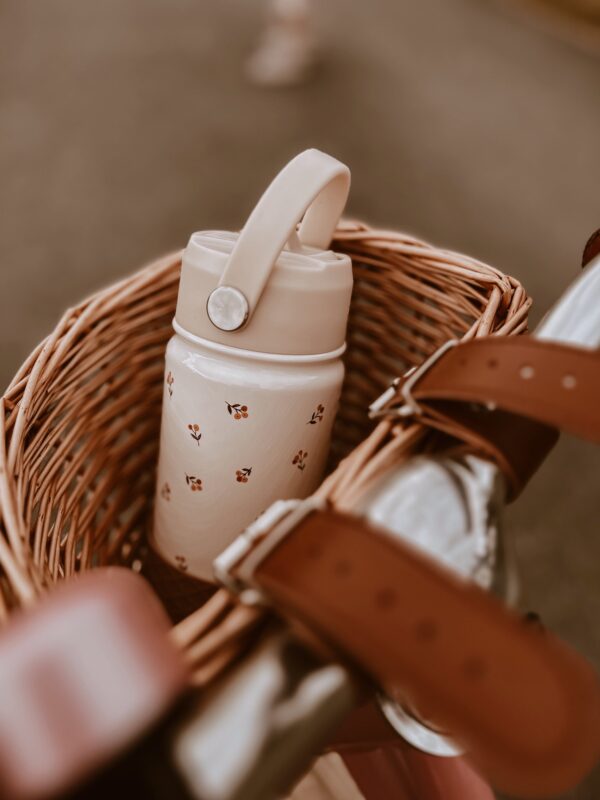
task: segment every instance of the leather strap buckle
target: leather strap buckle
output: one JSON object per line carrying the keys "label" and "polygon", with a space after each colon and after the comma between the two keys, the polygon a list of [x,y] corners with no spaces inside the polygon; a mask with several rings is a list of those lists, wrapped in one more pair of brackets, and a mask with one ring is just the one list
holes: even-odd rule
{"label": "leather strap buckle", "polygon": [[313,512],[323,510],[328,506],[324,499],[310,497],[304,500],[293,499],[276,501],[240,534],[213,562],[214,575],[218,581],[247,605],[270,605],[263,591],[254,583],[254,573],[258,567],[268,556],[304,518]]}
{"label": "leather strap buckle", "polygon": [[[368,412],[371,419],[389,416],[397,416],[403,418],[422,415],[423,409],[417,402],[412,393],[413,388],[418,382],[447,351],[460,343],[457,339],[450,339],[433,352],[421,365],[413,367],[406,372],[403,377],[394,379],[389,388],[382,393],[369,407]],[[403,401],[400,406],[390,406],[399,393]]]}

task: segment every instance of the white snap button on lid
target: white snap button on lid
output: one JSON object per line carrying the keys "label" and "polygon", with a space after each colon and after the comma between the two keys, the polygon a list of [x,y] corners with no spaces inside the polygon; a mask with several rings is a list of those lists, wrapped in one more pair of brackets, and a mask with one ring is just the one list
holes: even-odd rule
{"label": "white snap button on lid", "polygon": [[209,296],[207,303],[207,313],[213,325],[222,331],[234,331],[242,327],[248,319],[249,311],[249,304],[244,294],[234,287],[223,285],[213,290]]}

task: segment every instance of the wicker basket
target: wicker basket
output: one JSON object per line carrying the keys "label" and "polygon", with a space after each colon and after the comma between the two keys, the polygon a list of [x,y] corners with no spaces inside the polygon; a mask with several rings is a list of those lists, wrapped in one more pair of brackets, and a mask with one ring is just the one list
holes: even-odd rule
{"label": "wicker basket", "polygon": [[[143,540],[152,504],[162,392],[164,348],[170,336],[179,278],[180,254],[166,257],[67,311],[53,332],[26,360],[3,396],[0,417],[0,618],[6,619],[13,609],[32,603],[51,584],[90,567],[116,562],[139,568],[138,547]],[[349,253],[354,263],[355,285],[351,309],[346,360],[347,374],[334,435],[333,460],[338,460],[364,439],[372,428],[365,409],[395,376],[420,363],[447,339],[518,333],[526,329],[530,299],[517,281],[473,259],[435,248],[405,235],[346,222],[337,230],[333,249]],[[424,444],[414,425],[393,447],[393,460],[400,460]]]}

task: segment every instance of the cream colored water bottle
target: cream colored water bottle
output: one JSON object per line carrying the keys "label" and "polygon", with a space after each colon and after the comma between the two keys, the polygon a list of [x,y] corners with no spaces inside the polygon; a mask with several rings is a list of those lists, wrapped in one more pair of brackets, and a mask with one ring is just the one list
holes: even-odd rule
{"label": "cream colored water bottle", "polygon": [[184,253],[173,337],[167,347],[162,424],[152,545],[165,560],[189,575],[212,581],[212,561],[252,520],[278,498],[306,497],[322,480],[344,373],[342,360],[352,285],[351,259],[327,249],[347,198],[350,180],[349,168],[324,153],[311,149],[294,158],[271,183],[239,235],[225,232],[201,232],[193,234]]}

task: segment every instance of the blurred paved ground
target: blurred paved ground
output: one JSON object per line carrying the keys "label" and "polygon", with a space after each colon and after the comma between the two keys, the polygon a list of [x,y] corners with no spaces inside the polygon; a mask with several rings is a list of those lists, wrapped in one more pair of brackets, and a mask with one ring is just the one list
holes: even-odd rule
{"label": "blurred paved ground", "polygon": [[[0,15],[0,384],[4,385],[28,351],[48,331],[66,305],[138,266],[158,253],[184,244],[192,229],[240,226],[265,182],[287,158],[305,146],[318,146],[349,162],[353,171],[352,214],[397,227],[485,259],[522,279],[536,299],[536,320],[575,274],[585,237],[600,223],[600,57],[576,51],[489,0],[387,0],[318,2],[319,26],[327,50],[318,82],[288,93],[262,92],[244,84],[239,67],[256,34],[260,3],[243,0],[102,0],[1,0]],[[566,438],[507,517],[522,562],[529,605],[600,667],[600,450]],[[600,797],[599,774],[569,797],[585,800]]]}

